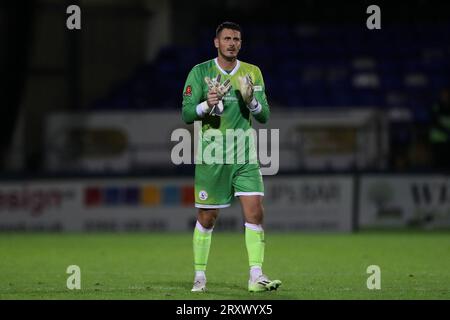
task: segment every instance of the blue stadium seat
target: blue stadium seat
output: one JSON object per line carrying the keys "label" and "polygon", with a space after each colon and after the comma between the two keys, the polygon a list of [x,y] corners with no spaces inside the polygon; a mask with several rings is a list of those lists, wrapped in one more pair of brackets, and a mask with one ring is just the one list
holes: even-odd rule
{"label": "blue stadium seat", "polygon": [[[450,22],[426,26],[420,25],[387,25],[379,32],[371,32],[357,25],[333,25],[317,26],[305,25],[291,26],[283,24],[266,26],[257,23],[245,26],[246,41],[241,53],[240,59],[260,66],[265,79],[269,100],[289,107],[342,106],[372,105],[380,108],[406,106],[415,112],[419,120],[426,121],[425,111],[433,97],[445,86],[450,85],[450,51],[445,46],[450,38]],[[123,83],[116,84],[107,95],[96,100],[91,105],[91,109],[112,108],[135,108],[139,109],[152,108],[178,108],[185,79],[190,69],[196,64],[216,56],[216,50],[212,45],[213,32],[208,28],[199,30],[198,42],[188,45],[170,45],[161,49],[155,61],[137,67],[129,78]],[[360,71],[374,73],[379,79],[379,88],[353,88],[352,77]],[[360,57],[372,57],[376,63],[372,66],[355,68],[352,62]],[[417,81],[422,75],[427,82]],[[150,93],[155,91],[162,93],[156,96]],[[411,81],[404,81],[408,76]]]}

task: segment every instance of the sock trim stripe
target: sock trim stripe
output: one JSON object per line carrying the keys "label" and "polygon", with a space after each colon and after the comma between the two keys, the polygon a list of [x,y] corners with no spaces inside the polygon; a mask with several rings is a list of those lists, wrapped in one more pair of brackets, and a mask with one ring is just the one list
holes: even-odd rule
{"label": "sock trim stripe", "polygon": [[245,227],[251,230],[256,231],[260,231],[258,232],[264,231],[262,225],[258,225],[245,222],[247,223],[243,224],[245,225]]}
{"label": "sock trim stripe", "polygon": [[196,225],[195,227],[200,231],[204,233],[210,233],[212,232],[214,228],[212,228],[208,229],[204,227],[203,227],[197,220]]}

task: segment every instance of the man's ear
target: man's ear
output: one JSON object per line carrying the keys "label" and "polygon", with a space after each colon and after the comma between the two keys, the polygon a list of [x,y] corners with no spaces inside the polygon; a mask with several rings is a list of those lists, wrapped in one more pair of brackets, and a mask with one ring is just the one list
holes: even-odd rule
{"label": "man's ear", "polygon": [[214,38],[214,42],[215,48],[217,48],[218,50],[219,46],[219,40],[216,36],[216,38]]}

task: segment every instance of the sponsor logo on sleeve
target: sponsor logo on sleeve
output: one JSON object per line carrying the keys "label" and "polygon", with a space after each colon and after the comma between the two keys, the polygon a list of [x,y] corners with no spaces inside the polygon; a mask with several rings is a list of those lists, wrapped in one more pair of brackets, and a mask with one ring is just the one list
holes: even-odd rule
{"label": "sponsor logo on sleeve", "polygon": [[191,96],[192,94],[192,89],[191,85],[188,85],[185,90],[184,95],[187,96]]}

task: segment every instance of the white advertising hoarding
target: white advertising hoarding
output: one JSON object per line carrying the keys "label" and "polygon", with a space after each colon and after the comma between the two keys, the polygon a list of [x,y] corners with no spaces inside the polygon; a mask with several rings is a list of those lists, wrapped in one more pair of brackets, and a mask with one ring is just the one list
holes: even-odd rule
{"label": "white advertising hoarding", "polygon": [[362,175],[360,183],[359,208],[359,226],[364,227],[394,227],[413,226],[429,228],[444,227],[450,227],[450,177],[443,175]]}
{"label": "white advertising hoarding", "polygon": [[308,176],[286,177],[269,177],[265,178],[265,188],[264,207],[266,212],[265,219],[265,223],[268,227],[285,230],[342,231],[348,232],[352,230],[353,204],[353,178],[350,176]]}
{"label": "white advertising hoarding", "polygon": [[195,213],[192,207],[193,196],[192,179],[152,179],[98,179],[94,180],[54,181],[46,181],[19,183],[3,183],[0,188],[0,230],[41,230],[82,231],[96,230],[115,231],[150,230],[185,230],[187,218]]}
{"label": "white advertising hoarding", "polygon": [[[0,230],[98,231],[191,231],[195,218],[193,178],[164,178],[158,179],[132,178],[122,179],[91,179],[0,183]],[[273,230],[352,231],[353,186],[352,177],[296,176],[294,177],[268,177],[265,181],[265,227]],[[243,229],[243,220],[240,205],[235,200],[230,208],[222,209],[218,223],[218,230],[238,231]]]}

